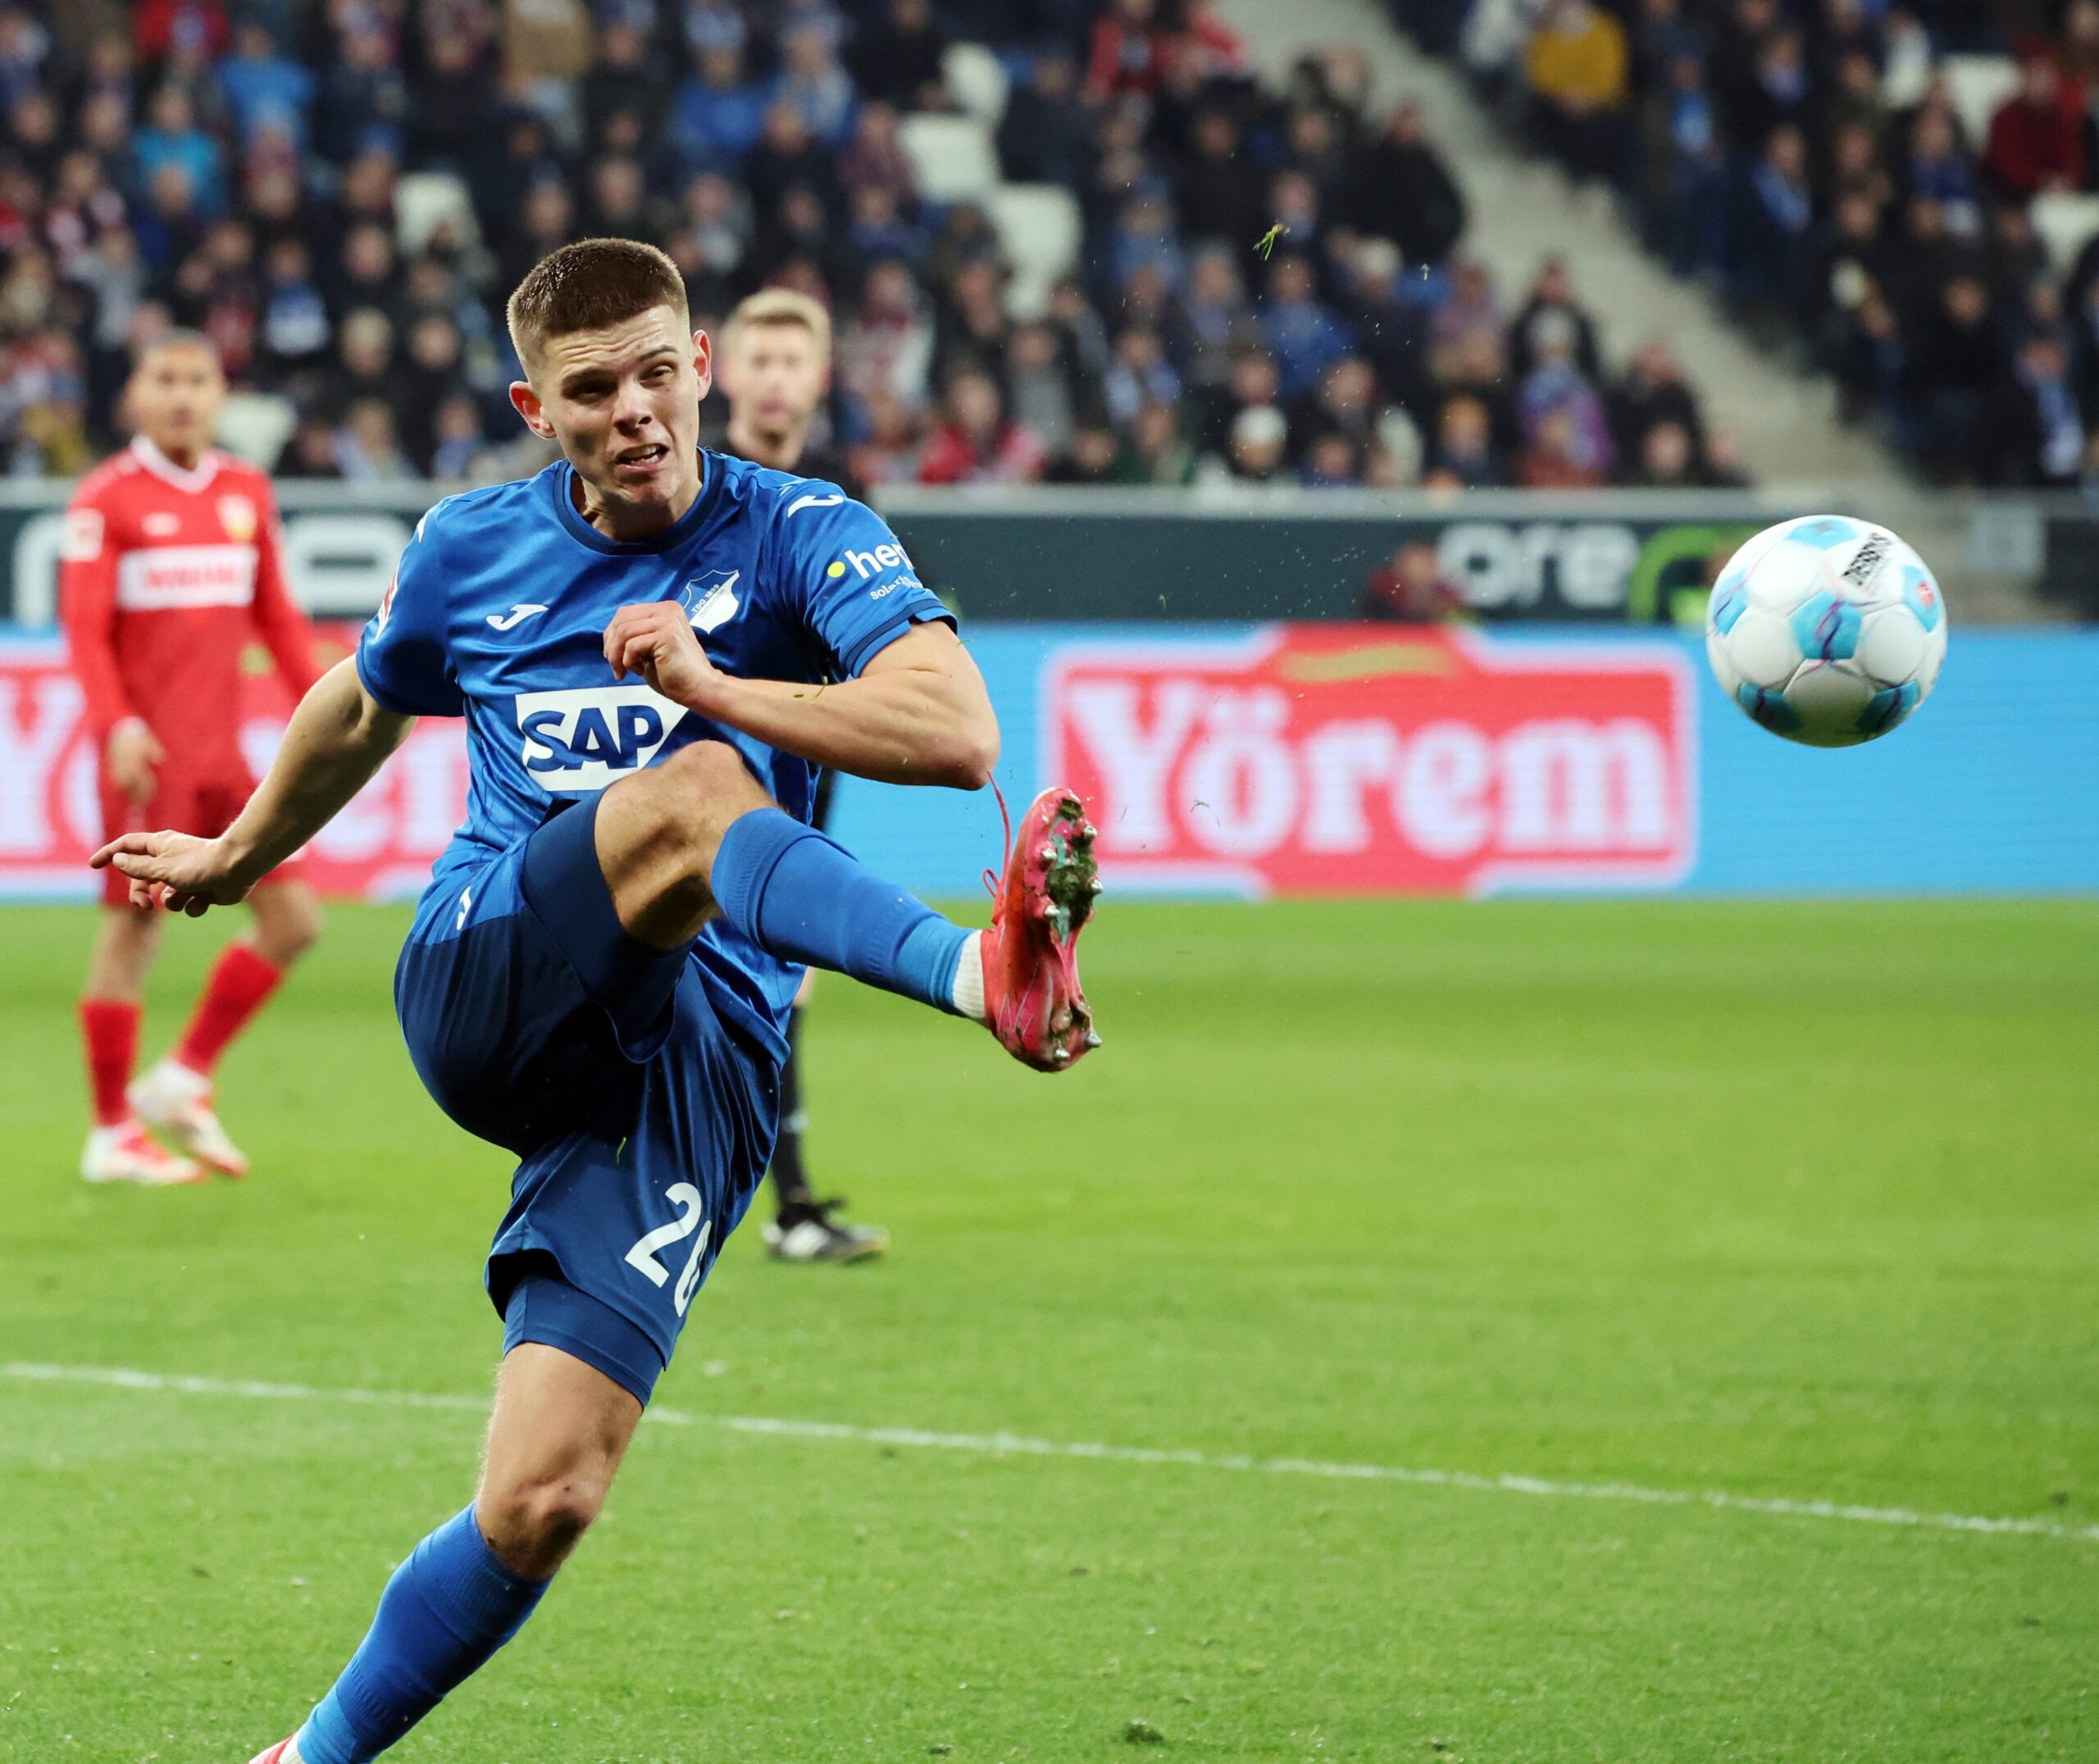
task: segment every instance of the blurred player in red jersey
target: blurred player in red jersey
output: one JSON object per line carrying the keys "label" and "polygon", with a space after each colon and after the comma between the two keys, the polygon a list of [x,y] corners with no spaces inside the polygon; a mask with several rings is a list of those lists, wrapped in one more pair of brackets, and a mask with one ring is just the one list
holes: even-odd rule
{"label": "blurred player in red jersey", "polygon": [[[239,683],[244,649],[259,636],[296,699],[317,677],[312,632],[287,590],[274,498],[266,475],[212,447],[225,386],[212,344],[195,334],[172,331],[147,348],[126,392],[137,438],[81,481],[66,514],[61,562],[62,610],[73,661],[102,756],[101,794],[107,837],[161,826],[215,837],[244,805],[255,780],[239,748]],[[134,1082],[144,980],[157,951],[163,915],[134,909],[121,877],[109,882],[80,1011],[95,1116],[80,1166],[85,1180],[161,1184],[245,1174],[248,1166],[213,1112],[212,1074],[217,1058],[319,934],[321,919],[312,891],[281,868],[253,894],[253,930],[222,952],[175,1050]],[[164,1149],[148,1130],[158,1129],[178,1149]]]}

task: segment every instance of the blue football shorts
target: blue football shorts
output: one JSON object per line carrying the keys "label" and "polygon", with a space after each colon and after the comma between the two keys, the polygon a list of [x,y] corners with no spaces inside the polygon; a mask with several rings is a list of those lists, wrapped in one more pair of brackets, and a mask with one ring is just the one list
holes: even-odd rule
{"label": "blue football shorts", "polygon": [[462,1128],[518,1154],[512,1202],[486,1262],[485,1287],[506,1327],[505,1353],[523,1341],[551,1344],[598,1368],[646,1403],[724,1240],[744,1216],[770,1159],[780,1112],[776,1057],[720,1016],[686,948],[659,952],[631,938],[619,922],[594,850],[595,797],[563,811],[462,880],[450,912],[424,912],[396,966],[396,1007],[415,1068],[439,1106]]}

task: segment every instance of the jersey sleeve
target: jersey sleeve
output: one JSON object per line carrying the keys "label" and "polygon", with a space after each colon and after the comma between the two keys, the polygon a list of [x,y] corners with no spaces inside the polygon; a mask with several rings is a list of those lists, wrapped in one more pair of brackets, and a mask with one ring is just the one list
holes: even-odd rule
{"label": "jersey sleeve", "polygon": [[450,657],[446,585],[437,543],[432,530],[439,511],[425,515],[402,557],[378,610],[361,635],[355,658],[359,678],[373,698],[388,709],[403,715],[463,716],[465,703]]}
{"label": "jersey sleeve", "polygon": [[99,739],[105,739],[116,725],[138,714],[123,684],[114,644],[116,611],[116,543],[107,501],[98,487],[82,486],[66,511],[61,539],[60,570],[61,611],[73,669],[84,691],[88,721]]}
{"label": "jersey sleeve", "polygon": [[870,508],[821,484],[804,483],[785,491],[776,543],[781,587],[799,609],[807,627],[841,679],[857,675],[871,657],[919,622],[953,620],[953,615],[920,580],[908,553],[886,523]]}
{"label": "jersey sleeve", "polygon": [[295,701],[303,697],[318,678],[315,639],[310,624],[292,596],[285,566],[282,528],[272,493],[266,484],[260,487],[257,496],[262,516],[257,536],[257,564],[253,614],[257,630]]}

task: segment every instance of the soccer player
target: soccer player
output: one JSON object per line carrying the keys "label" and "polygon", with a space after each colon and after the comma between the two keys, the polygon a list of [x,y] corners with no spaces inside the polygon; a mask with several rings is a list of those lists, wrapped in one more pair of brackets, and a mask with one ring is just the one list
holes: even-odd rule
{"label": "soccer player", "polygon": [[235,900],[349,801],[421,714],[467,720],[469,817],[436,866],[396,968],[395,1001],[412,1063],[453,1120],[521,1158],[485,1274],[506,1338],[482,1473],[473,1503],[415,1546],[387,1585],[364,1642],[307,1722],[256,1764],[361,1764],[388,1748],[515,1634],[596,1514],[700,1285],[757,1188],[776,1130],[785,1027],[804,964],[817,963],[985,1025],[1025,1063],[1056,1071],[1099,1043],[1077,974],[1075,939],[1093,904],[1093,832],[1069,792],[1045,790],[1022,819],[987,931],[966,931],[886,884],[808,824],[818,765],[893,783],[978,789],[991,778],[999,734],[981,678],[881,520],[836,488],[698,450],[699,407],[713,365],[674,264],[651,246],[604,239],[562,247],[533,267],[510,298],[508,321],[526,375],[511,392],[525,422],[564,456],[534,479],[450,498],[425,517],[354,657],[328,673],[298,707],[268,776],[223,834],[130,834],[95,854],[132,880],[133,898],[190,914]]}
{"label": "soccer player", "polygon": [[[816,300],[796,290],[770,288],[748,297],[731,313],[720,338],[718,381],[731,407],[726,430],[726,450],[765,466],[836,484],[857,502],[865,494],[843,457],[812,451],[808,445],[811,425],[829,385],[831,330],[827,313]],[[781,1073],[781,1123],[770,1169],[776,1216],[763,1226],[764,1239],[774,1257],[794,1262],[844,1262],[881,1254],[888,1246],[888,1233],[878,1225],[850,1223],[838,1216],[844,1202],[817,1198],[807,1177],[804,1147],[807,1117],[802,1098],[799,1044],[804,1014],[815,986],[815,971],[808,970],[789,1020],[787,1057]],[[828,767],[817,773],[813,825],[826,830],[836,774]]]}
{"label": "soccer player", "polygon": [[[136,829],[167,827],[209,837],[226,829],[255,785],[239,744],[239,680],[244,649],[259,636],[297,697],[316,680],[312,633],[286,588],[276,512],[267,477],[211,445],[225,389],[214,348],[201,334],[175,330],[143,352],[126,392],[137,434],[130,446],[83,479],[65,516],[61,598],[71,656],[102,758],[101,800],[106,839]],[[161,920],[130,905],[125,878],[110,871],[80,1012],[94,1118],[80,1167],[86,1180],[161,1184],[246,1174],[248,1166],[214,1112],[212,1075],[219,1055],[266,1002],[319,933],[321,919],[312,892],[282,866],[258,878],[249,897],[253,930],[223,950],[175,1050],[134,1081],[143,984],[160,945]],[[164,1149],[148,1129],[160,1129],[180,1150]]]}

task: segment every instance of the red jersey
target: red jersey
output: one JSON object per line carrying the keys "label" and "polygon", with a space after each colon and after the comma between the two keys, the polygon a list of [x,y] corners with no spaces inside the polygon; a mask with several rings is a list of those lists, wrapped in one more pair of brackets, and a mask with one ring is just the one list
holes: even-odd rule
{"label": "red jersey", "polygon": [[279,524],[270,482],[260,470],[213,450],[185,471],[142,438],[83,478],[67,510],[61,550],[61,606],[74,668],[86,693],[88,716],[99,743],[126,717],[143,717],[168,754],[165,773],[189,782],[236,787],[244,797],[252,776],[239,749],[239,684],[244,648],[259,636],[296,698],[318,678],[312,631],[287,589]]}

